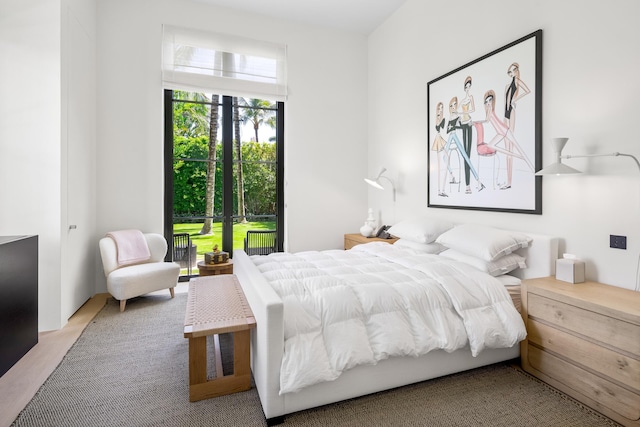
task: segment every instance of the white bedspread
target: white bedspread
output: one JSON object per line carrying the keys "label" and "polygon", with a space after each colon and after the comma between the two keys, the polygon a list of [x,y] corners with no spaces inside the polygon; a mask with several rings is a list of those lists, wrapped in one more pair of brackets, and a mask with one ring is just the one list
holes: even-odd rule
{"label": "white bedspread", "polygon": [[293,254],[278,253],[251,258],[284,302],[284,350],[280,378],[280,394],[289,393],[320,382],[334,380],[344,371],[361,364],[374,364],[391,356],[419,356],[437,348],[451,352],[468,345],[474,357],[485,348],[512,347],[527,336],[522,320],[503,285],[495,278],[468,265],[435,255],[419,254],[384,243],[368,243],[349,250],[313,251]]}

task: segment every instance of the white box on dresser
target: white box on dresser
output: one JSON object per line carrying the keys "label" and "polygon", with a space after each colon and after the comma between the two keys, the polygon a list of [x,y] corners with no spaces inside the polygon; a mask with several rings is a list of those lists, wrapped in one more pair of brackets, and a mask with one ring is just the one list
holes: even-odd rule
{"label": "white box on dresser", "polygon": [[528,335],[521,345],[521,362],[524,370],[625,426],[640,426],[640,293],[634,291],[587,281],[580,284],[572,284],[550,277],[523,280],[522,291],[522,313]]}
{"label": "white box on dresser", "polygon": [[575,284],[577,283],[581,283],[585,281],[585,266],[584,262],[579,260],[573,259],[558,259],[556,262],[556,279]]}

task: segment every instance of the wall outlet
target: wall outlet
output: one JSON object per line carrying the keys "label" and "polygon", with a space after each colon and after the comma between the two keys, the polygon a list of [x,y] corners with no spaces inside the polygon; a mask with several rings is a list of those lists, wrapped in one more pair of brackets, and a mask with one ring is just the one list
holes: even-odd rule
{"label": "wall outlet", "polygon": [[626,251],[627,245],[627,236],[610,235],[610,248],[625,249]]}

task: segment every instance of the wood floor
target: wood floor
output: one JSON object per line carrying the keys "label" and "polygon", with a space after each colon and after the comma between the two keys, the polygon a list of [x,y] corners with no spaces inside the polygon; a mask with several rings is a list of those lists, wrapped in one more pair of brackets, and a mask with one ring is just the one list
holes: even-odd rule
{"label": "wood floor", "polygon": [[97,294],[83,305],[69,320],[67,324],[61,329],[53,331],[39,333],[38,343],[8,371],[0,379],[0,427],[10,426],[17,416],[33,397],[40,387],[59,364],[69,349],[75,342],[85,328],[105,304],[109,294]]}

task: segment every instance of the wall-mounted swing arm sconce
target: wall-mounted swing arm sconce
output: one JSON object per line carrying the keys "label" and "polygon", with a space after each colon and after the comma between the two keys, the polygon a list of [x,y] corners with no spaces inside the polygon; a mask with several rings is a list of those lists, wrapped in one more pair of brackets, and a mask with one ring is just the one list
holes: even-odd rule
{"label": "wall-mounted swing arm sconce", "polygon": [[[562,151],[568,140],[568,138],[553,138],[552,142],[556,155],[556,162],[542,169],[535,174],[536,176],[547,175],[579,174],[583,173],[562,163],[562,159],[566,159],[586,157],[598,157],[611,156],[616,157],[620,156],[632,158],[634,160],[640,172],[640,162],[634,155],[616,152],[603,154],[579,155],[562,155]],[[638,266],[636,272],[636,285],[635,290],[640,292],[640,255],[638,261]]]}
{"label": "wall-mounted swing arm sconce", "polygon": [[392,189],[393,201],[396,202],[396,190],[393,181],[388,177],[383,175],[387,168],[382,168],[378,175],[377,175],[375,179],[371,179],[365,178],[364,181],[368,184],[375,188],[381,190],[385,190],[384,186],[380,182],[381,179],[386,179],[390,184]]}
{"label": "wall-mounted swing arm sconce", "polygon": [[549,175],[577,174],[582,172],[566,165],[562,163],[562,159],[581,158],[588,157],[621,156],[633,158],[640,171],[640,162],[634,155],[616,152],[603,154],[579,155],[562,155],[562,151],[568,140],[568,138],[554,138],[552,141],[556,155],[556,162],[542,169],[535,174],[536,176]]}

